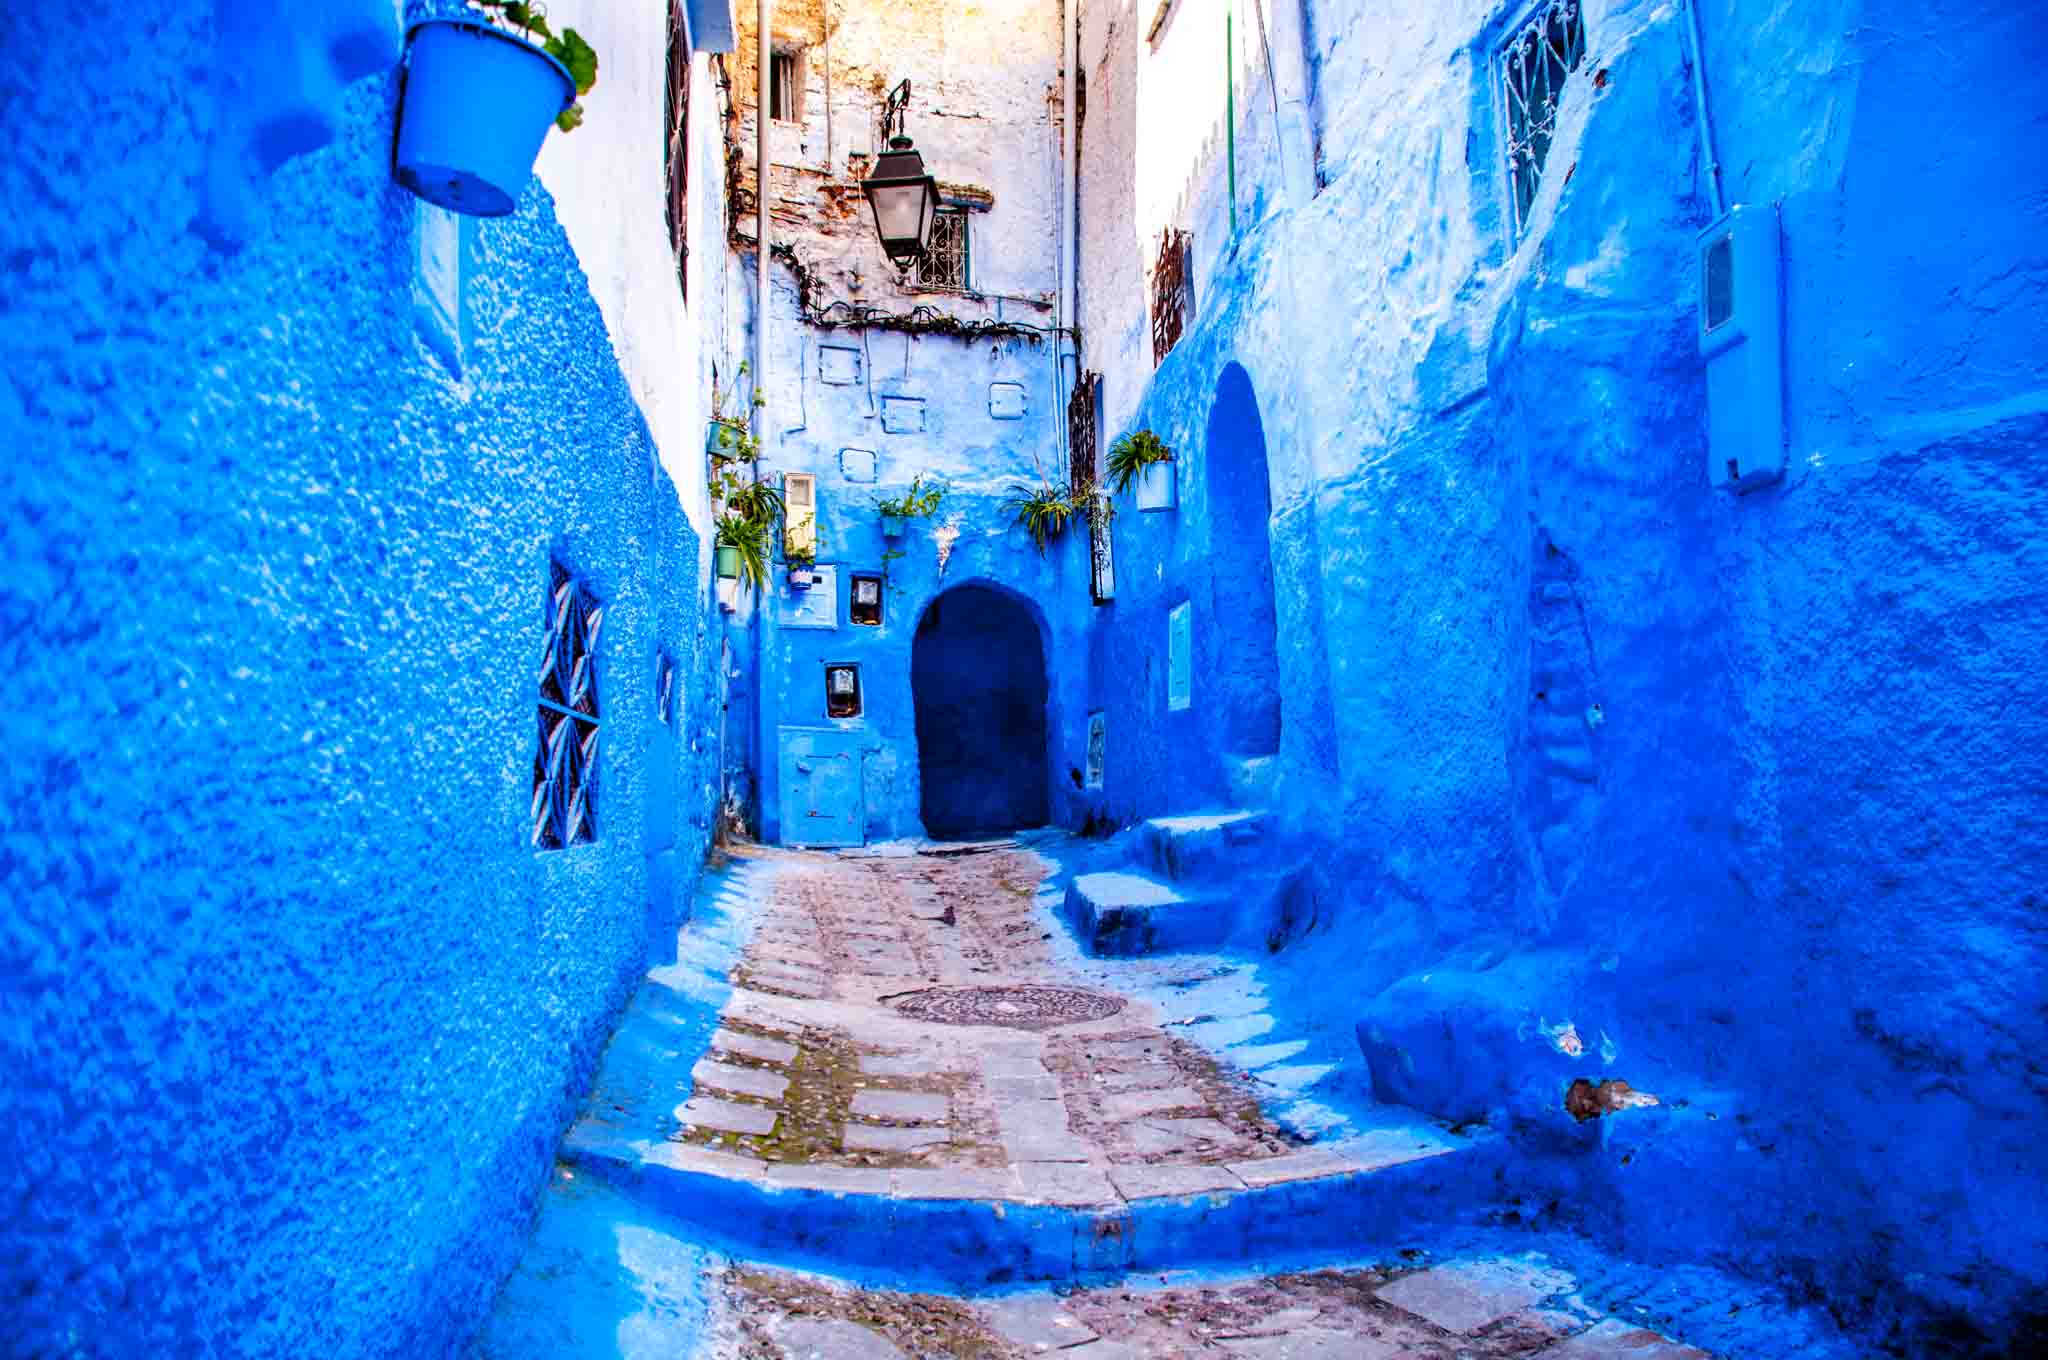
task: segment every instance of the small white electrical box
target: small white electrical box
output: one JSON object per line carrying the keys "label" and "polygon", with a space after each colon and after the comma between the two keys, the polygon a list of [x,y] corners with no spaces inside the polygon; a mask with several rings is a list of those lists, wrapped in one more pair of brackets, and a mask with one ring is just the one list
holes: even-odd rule
{"label": "small white electrical box", "polygon": [[1783,279],[1779,216],[1774,204],[1760,207],[1737,205],[1704,230],[1698,238],[1700,268],[1699,343],[1706,370],[1708,417],[1708,473],[1710,485],[1742,493],[1777,481],[1785,474],[1786,450],[1781,316]]}

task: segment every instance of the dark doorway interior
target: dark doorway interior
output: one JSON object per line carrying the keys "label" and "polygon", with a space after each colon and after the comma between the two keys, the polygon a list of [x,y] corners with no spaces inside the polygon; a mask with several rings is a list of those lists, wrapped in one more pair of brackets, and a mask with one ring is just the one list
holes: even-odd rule
{"label": "dark doorway interior", "polygon": [[1207,466],[1214,530],[1218,671],[1215,683],[1225,753],[1240,756],[1268,756],[1280,750],[1281,717],[1277,663],[1275,590],[1270,538],[1271,503],[1267,451],[1255,394],[1247,372],[1234,362],[1223,370],[1207,426]]}
{"label": "dark doorway interior", "polygon": [[1009,594],[986,586],[964,585],[948,590],[932,602],[919,624],[913,644],[912,679],[921,782],[921,814],[929,836],[942,839],[972,838],[1045,824],[1049,818],[1046,663],[1039,631],[1027,606]]}

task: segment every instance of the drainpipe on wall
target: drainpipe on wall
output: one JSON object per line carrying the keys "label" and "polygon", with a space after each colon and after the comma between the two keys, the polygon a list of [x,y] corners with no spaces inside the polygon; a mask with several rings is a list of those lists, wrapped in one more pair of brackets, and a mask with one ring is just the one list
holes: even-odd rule
{"label": "drainpipe on wall", "polygon": [[[771,33],[773,0],[757,0],[757,301],[753,373],[755,394],[766,394],[769,374],[768,347],[770,232],[769,228],[770,158],[770,88],[772,64]],[[765,419],[758,420],[760,441],[757,464],[771,455],[771,422]]]}
{"label": "drainpipe on wall", "polygon": [[[1076,293],[1077,163],[1076,99],[1079,8],[1075,0],[1065,0],[1061,7],[1063,54],[1062,129],[1063,135],[1063,158],[1059,272],[1054,341],[1054,417],[1060,445],[1067,445],[1060,352],[1062,331],[1070,331],[1075,324]],[[1070,487],[1073,480],[1073,448],[1067,447]],[[1084,470],[1092,478],[1095,468]],[[1078,343],[1074,348],[1078,365]]]}
{"label": "drainpipe on wall", "polygon": [[1692,65],[1696,103],[1713,216],[1716,221],[1725,214],[1719,161],[1716,155],[1704,76],[1704,56],[1697,11],[1697,0],[1684,0],[1692,51]]}

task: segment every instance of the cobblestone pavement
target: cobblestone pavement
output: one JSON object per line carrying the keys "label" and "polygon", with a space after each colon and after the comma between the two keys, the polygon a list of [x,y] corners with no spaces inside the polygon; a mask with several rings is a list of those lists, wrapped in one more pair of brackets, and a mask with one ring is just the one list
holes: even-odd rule
{"label": "cobblestone pavement", "polygon": [[1168,1030],[1146,1002],[1085,984],[1060,965],[1035,893],[1054,866],[1024,848],[1000,845],[869,859],[765,850],[745,852],[776,867],[709,1054],[693,1068],[691,1097],[676,1113],[693,1170],[857,1193],[1001,1199],[1082,1205],[1265,1187],[1356,1172],[1459,1151],[1461,1140],[1405,1113],[1388,1126],[1319,1145],[1268,1118],[1243,1073]]}
{"label": "cobblestone pavement", "polygon": [[1457,1260],[1422,1268],[1328,1270],[1171,1285],[1138,1285],[978,1300],[855,1289],[809,1276],[736,1265],[722,1276],[721,1316],[709,1353],[721,1360],[995,1360],[1044,1355],[1099,1360],[1256,1357],[1275,1360],[1708,1360],[1710,1355],[1589,1305],[1572,1275],[1536,1253]]}

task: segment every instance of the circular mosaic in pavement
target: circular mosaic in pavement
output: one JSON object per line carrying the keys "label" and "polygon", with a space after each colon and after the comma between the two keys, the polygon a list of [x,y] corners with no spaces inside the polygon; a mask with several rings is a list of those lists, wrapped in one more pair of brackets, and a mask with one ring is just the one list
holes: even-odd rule
{"label": "circular mosaic in pavement", "polygon": [[1017,985],[925,989],[888,998],[888,1004],[907,1017],[935,1023],[997,1026],[1029,1030],[1042,1030],[1103,1019],[1125,1008],[1125,999],[1071,988]]}

